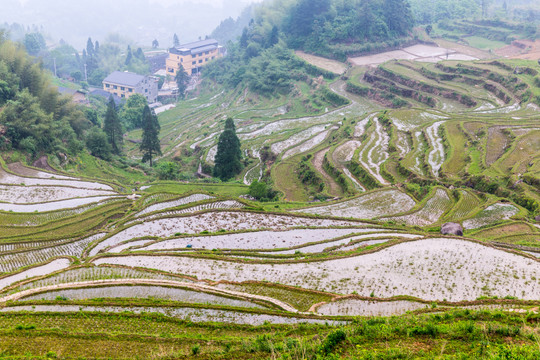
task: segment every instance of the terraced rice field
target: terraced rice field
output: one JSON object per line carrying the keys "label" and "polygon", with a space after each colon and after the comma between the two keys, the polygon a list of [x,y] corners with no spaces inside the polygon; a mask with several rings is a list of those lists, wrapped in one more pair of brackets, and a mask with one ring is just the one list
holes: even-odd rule
{"label": "terraced rice field", "polygon": [[170,240],[159,241],[137,250],[163,250],[186,249],[187,245],[191,245],[195,249],[199,248],[218,249],[248,249],[252,250],[290,248],[318,242],[326,242],[334,238],[341,238],[341,237],[358,233],[377,231],[377,228],[351,228],[347,229],[301,229],[281,231],[262,231],[210,236],[186,237]]}
{"label": "terraced rice field", "polygon": [[381,165],[387,160],[389,155],[388,152],[389,137],[376,117],[373,122],[376,129],[371,134],[368,141],[364,145],[360,155],[359,161],[370,173],[377,181],[384,185],[389,185],[388,181],[381,176]]}
{"label": "terraced rice field", "polygon": [[81,258],[84,250],[90,243],[102,237],[104,234],[99,234],[82,240],[72,242],[62,245],[58,245],[51,247],[47,247],[40,249],[26,251],[9,254],[0,255],[0,271],[7,273],[12,272],[20,268],[35,264],[45,263],[46,262],[53,258],[64,256],[72,256]]}
{"label": "terraced rice field", "polygon": [[445,212],[451,208],[452,202],[444,189],[437,189],[433,195],[433,196],[428,199],[422,208],[417,211],[410,214],[388,218],[399,223],[404,223],[410,226],[426,226],[437,222]]}
{"label": "terraced rice field", "polygon": [[369,219],[395,213],[405,212],[413,208],[415,204],[414,200],[407,195],[397,190],[385,190],[383,191],[377,191],[362,195],[354,199],[338,203],[331,205],[314,207],[295,211],[305,213],[322,215],[326,216],[347,217],[363,219]]}
{"label": "terraced rice field", "polygon": [[432,170],[433,176],[438,177],[439,175],[439,171],[445,159],[444,148],[442,140],[438,134],[440,127],[444,122],[440,121],[426,128],[426,132],[427,136],[432,148],[428,155],[428,162]]}
{"label": "terraced rice field", "polygon": [[510,204],[497,203],[487,207],[481,211],[474,217],[470,219],[463,222],[464,229],[474,229],[491,224],[505,220],[509,219],[513,216],[517,214],[519,210],[515,206]]}
{"label": "terraced rice field", "polygon": [[234,231],[256,229],[267,229],[280,230],[290,228],[305,226],[319,227],[342,226],[357,226],[362,224],[354,222],[296,217],[281,215],[271,215],[243,212],[231,212],[221,211],[183,217],[159,219],[140,224],[136,224],[123,230],[102,242],[95,247],[89,252],[91,256],[95,255],[103,249],[131,239],[143,237],[166,237],[175,236],[175,234],[196,234],[205,231],[209,232],[226,231]]}
{"label": "terraced rice field", "polygon": [[428,308],[426,304],[409,301],[394,301],[388,302],[370,301],[351,298],[349,299],[341,299],[335,302],[323,304],[317,308],[317,313],[325,315],[335,316],[339,315],[356,316],[384,316],[403,315],[405,312]]}
{"label": "terraced rice field", "polygon": [[306,141],[301,144],[286,151],[283,155],[283,159],[286,159],[295,155],[303,153],[314,148],[320,144],[328,137],[329,133],[333,130],[337,130],[339,127],[331,127],[331,128],[318,134],[312,138]]}
{"label": "terraced rice field", "polygon": [[482,202],[473,194],[468,191],[462,190],[460,193],[460,199],[453,210],[454,211],[453,216],[456,219],[461,219],[466,217],[473,212],[480,206]]}
{"label": "terraced rice field", "polygon": [[[132,326],[161,314],[154,330],[141,330],[151,341],[184,346],[169,358],[190,356],[201,338],[184,339],[195,328],[216,338],[219,324],[196,324],[202,322],[247,324],[297,337],[311,328],[291,333],[269,324],[346,324],[358,316],[419,315],[429,309],[445,316],[453,309],[482,306],[529,312],[540,300],[539,227],[532,222],[537,212],[530,200],[540,201],[536,180],[540,171],[537,110],[525,101],[527,89],[536,94],[533,75],[517,75],[496,61],[440,61],[446,50],[416,46],[389,54],[406,60],[387,62],[378,67],[348,69],[345,77],[322,86],[349,100],[348,106],[331,106],[311,85],[295,84],[300,96],[260,99],[247,90],[217,93],[209,88],[161,114],[163,160],[181,161],[187,172],[213,163],[224,118],[234,117],[247,166],[234,182],[222,183],[207,179],[186,182],[132,179],[108,174],[109,181],[74,175],[80,170],[46,172],[15,163],[0,168],[0,325],[6,316],[19,316],[13,326],[81,317],[65,329],[79,329],[79,324],[103,316],[111,321],[106,330],[118,344],[124,337],[115,315],[131,319]],[[278,199],[263,203],[246,196],[254,180],[263,180],[278,192]],[[436,236],[444,222],[461,222],[466,238]],[[305,157],[312,178],[325,184],[323,190],[301,178],[297,159]],[[128,157],[140,156],[132,143],[125,145]],[[227,351],[216,347],[201,356],[220,356]],[[256,351],[246,346],[241,353],[266,358]],[[168,331],[179,324],[185,327],[170,337]],[[253,328],[240,327],[250,338]],[[18,342],[31,332],[22,329]],[[141,134],[129,133],[132,140]]]}
{"label": "terraced rice field", "polygon": [[113,264],[140,267],[146,267],[194,276],[201,279],[234,281],[238,282],[252,280],[278,282],[282,284],[345,294],[349,294],[355,291],[360,295],[367,296],[372,292],[381,297],[388,297],[406,294],[428,300],[440,300],[444,298],[452,301],[473,300],[480,296],[515,296],[526,299],[537,299],[540,294],[539,273],[540,269],[535,261],[478,244],[461,240],[444,238],[420,240],[398,244],[374,253],[351,258],[296,264],[236,264],[233,268],[223,261],[182,257],[133,255],[121,257],[107,257],[94,260],[95,264]]}
{"label": "terraced rice field", "polygon": [[188,204],[205,200],[213,199],[214,197],[209,195],[203,194],[196,194],[181,198],[176,200],[163,202],[146,207],[145,209],[135,214],[135,217],[141,217],[145,215],[150,213],[177,207]]}
{"label": "terraced rice field", "polygon": [[325,130],[326,126],[324,125],[318,125],[320,126],[315,126],[308,129],[300,132],[290,137],[286,140],[272,144],[271,148],[272,152],[279,155],[285,150],[291,147],[297,146],[297,145],[306,141],[315,135],[321,133]]}

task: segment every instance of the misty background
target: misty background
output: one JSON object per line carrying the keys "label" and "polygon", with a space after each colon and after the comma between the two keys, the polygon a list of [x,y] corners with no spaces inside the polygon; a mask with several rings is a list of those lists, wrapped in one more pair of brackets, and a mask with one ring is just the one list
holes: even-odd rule
{"label": "misty background", "polygon": [[[0,27],[16,23],[22,25],[28,30],[36,30],[44,34],[48,43],[56,43],[62,40],[79,49],[85,47],[88,37],[105,42],[110,38],[122,37],[126,42],[145,47],[150,47],[154,39],[158,39],[161,49],[173,46],[173,34],[177,33],[180,43],[191,42],[210,34],[222,21],[228,18],[237,19],[248,5],[261,0],[95,0],[91,1],[71,0],[2,0],[2,10],[0,14]],[[11,29],[12,37],[24,36],[23,32]]]}

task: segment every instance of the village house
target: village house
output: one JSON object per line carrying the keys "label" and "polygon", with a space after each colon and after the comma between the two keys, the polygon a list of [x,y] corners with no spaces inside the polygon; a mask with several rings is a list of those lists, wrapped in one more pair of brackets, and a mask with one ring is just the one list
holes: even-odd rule
{"label": "village house", "polygon": [[203,66],[212,60],[219,58],[224,56],[224,48],[218,44],[217,40],[211,39],[185,44],[175,47],[169,49],[169,56],[166,61],[167,74],[175,76],[182,65],[188,75],[198,74]]}
{"label": "village house", "polygon": [[129,72],[116,71],[107,76],[103,81],[103,90],[120,98],[128,98],[134,94],[141,94],[147,99],[148,103],[153,103],[157,101],[158,93],[158,79],[154,77],[145,76]]}

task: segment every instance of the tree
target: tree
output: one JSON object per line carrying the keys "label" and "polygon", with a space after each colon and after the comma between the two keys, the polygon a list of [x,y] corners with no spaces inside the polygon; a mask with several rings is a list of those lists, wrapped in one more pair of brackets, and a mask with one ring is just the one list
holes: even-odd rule
{"label": "tree", "polygon": [[242,34],[240,38],[240,47],[245,48],[248,46],[248,40],[249,42],[248,33],[248,29],[246,26],[243,30]]}
{"label": "tree", "polygon": [[143,117],[145,106],[147,106],[147,100],[143,95],[139,94],[134,94],[129,97],[120,114],[120,118],[127,129],[130,130],[143,127]]}
{"label": "tree", "polygon": [[270,33],[270,36],[268,40],[268,46],[266,47],[271,47],[275,45],[279,42],[279,32],[278,27],[274,25]]}
{"label": "tree", "polygon": [[109,160],[111,156],[111,146],[107,139],[107,135],[103,131],[97,127],[93,127],[88,133],[86,137],[86,145],[90,152],[93,156],[98,157],[105,160]]}
{"label": "tree", "polygon": [[383,9],[385,21],[387,26],[391,33],[395,35],[404,36],[408,34],[412,29],[414,21],[409,2],[404,0],[383,0]]}
{"label": "tree", "polygon": [[175,78],[178,88],[178,92],[182,100],[185,96],[185,92],[189,83],[190,78],[189,76],[182,65],[180,65],[180,67],[177,73]]}
{"label": "tree", "polygon": [[179,165],[173,162],[161,162],[157,164],[156,169],[157,174],[159,179],[162,180],[174,180],[178,178],[180,169]]}
{"label": "tree", "polygon": [[176,33],[175,33],[173,37],[173,43],[175,47],[179,46],[180,44],[179,38],[178,37]]}
{"label": "tree", "polygon": [[272,201],[277,195],[276,191],[273,190],[269,185],[264,182],[255,180],[249,187],[249,195],[261,201]]}
{"label": "tree", "polygon": [[154,39],[152,42],[152,48],[156,49],[157,48],[159,47],[159,43],[157,39]]}
{"label": "tree", "polygon": [[140,47],[138,48],[137,49],[135,53],[135,57],[140,60],[145,61],[146,59],[144,53]]}
{"label": "tree", "polygon": [[159,124],[157,120],[157,116],[153,113],[147,105],[144,108],[142,117],[143,127],[142,141],[139,148],[143,155],[142,162],[146,162],[149,161],[152,168],[153,164],[152,160],[154,155],[162,155],[161,151],[160,144],[158,137],[159,130]]}
{"label": "tree", "polygon": [[131,48],[128,44],[127,53],[126,59],[125,61],[125,65],[130,65],[133,57],[131,49]]}
{"label": "tree", "polygon": [[91,38],[89,37],[87,41],[86,50],[87,55],[90,57],[94,56],[95,50],[94,45]]}
{"label": "tree", "polygon": [[242,171],[240,142],[235,131],[235,127],[233,119],[230,116],[225,123],[225,128],[218,141],[217,150],[215,159],[214,176],[219,178],[224,181],[229,180]]}
{"label": "tree", "polygon": [[120,122],[118,116],[114,99],[110,96],[104,121],[104,127],[103,129],[107,135],[109,143],[110,143],[112,150],[115,154],[119,154],[121,149],[122,141],[122,130]]}
{"label": "tree", "polygon": [[46,48],[46,44],[44,38],[41,33],[29,33],[25,35],[24,41],[24,45],[27,51],[30,55],[36,55],[42,50]]}

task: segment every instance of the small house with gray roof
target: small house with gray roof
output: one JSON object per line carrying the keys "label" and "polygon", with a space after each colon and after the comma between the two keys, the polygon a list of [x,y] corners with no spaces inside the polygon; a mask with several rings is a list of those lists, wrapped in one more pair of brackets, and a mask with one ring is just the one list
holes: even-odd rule
{"label": "small house with gray roof", "polygon": [[127,99],[134,94],[141,94],[147,99],[148,103],[153,103],[157,101],[158,91],[158,79],[154,77],[140,75],[135,73],[116,71],[107,76],[103,81],[103,90],[118,97]]}

